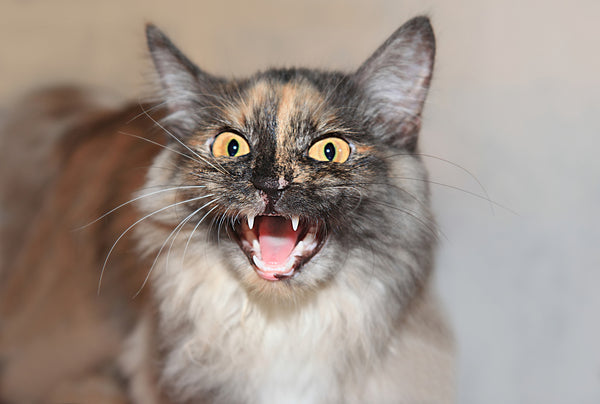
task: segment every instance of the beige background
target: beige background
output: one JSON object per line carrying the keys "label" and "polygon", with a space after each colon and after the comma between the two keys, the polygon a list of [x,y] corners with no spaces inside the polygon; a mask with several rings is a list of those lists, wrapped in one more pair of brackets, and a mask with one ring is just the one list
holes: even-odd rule
{"label": "beige background", "polygon": [[[229,75],[245,74],[272,65],[302,65],[348,69],[358,66],[400,23],[417,14],[429,13],[435,26],[439,47],[436,74],[426,111],[422,139],[424,152],[453,161],[475,174],[495,201],[517,212],[517,216],[499,207],[493,209],[481,199],[442,185],[433,185],[436,209],[445,238],[439,254],[438,287],[456,331],[459,348],[459,403],[600,403],[600,250],[600,157],[600,2],[596,0],[550,1],[413,0],[335,1],[176,1],[150,2],[50,0],[0,0],[0,111],[18,95],[44,84],[64,82],[92,85],[135,100],[147,93],[150,71],[143,40],[143,24],[151,20],[168,32],[174,41],[205,69]],[[468,174],[452,165],[429,158],[433,181],[481,194],[482,190]]]}

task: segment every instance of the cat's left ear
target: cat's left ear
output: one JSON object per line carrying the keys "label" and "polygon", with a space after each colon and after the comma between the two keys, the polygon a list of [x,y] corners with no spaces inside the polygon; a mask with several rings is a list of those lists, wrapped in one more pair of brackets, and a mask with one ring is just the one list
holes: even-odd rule
{"label": "cat's left ear", "polygon": [[171,118],[184,128],[190,130],[194,128],[197,111],[201,110],[204,98],[203,94],[210,93],[212,87],[216,85],[220,80],[203,71],[187,58],[170,40],[162,31],[152,24],[147,24],[146,29],[146,34],[149,50],[164,91],[164,98],[171,113]]}
{"label": "cat's left ear", "polygon": [[416,17],[406,23],[390,36],[385,42],[358,70],[353,77],[366,96],[365,107],[368,116],[377,131],[387,142],[396,147],[415,150],[421,122],[421,114],[432,74],[435,52],[435,38],[428,17]]}

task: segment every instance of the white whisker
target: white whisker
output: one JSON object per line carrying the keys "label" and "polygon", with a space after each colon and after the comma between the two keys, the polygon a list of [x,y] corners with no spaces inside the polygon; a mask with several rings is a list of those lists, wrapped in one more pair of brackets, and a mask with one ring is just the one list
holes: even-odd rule
{"label": "white whisker", "polygon": [[80,230],[85,228],[95,223],[121,208],[132,203],[144,198],[161,193],[176,190],[186,189],[190,189],[205,188],[205,186],[201,186],[184,186],[174,187],[163,189],[153,192],[139,196],[119,205],[116,207],[105,213],[96,219],[89,223],[74,230]]}
{"label": "white whisker", "polygon": [[395,176],[394,178],[402,180],[410,180],[414,181],[423,182],[455,190],[460,191],[471,196],[481,199],[489,203],[493,210],[493,205],[505,210],[510,213],[518,216],[518,213],[511,209],[499,203],[498,203],[486,196],[475,193],[459,187],[426,179],[405,177],[401,176]]}
{"label": "white whisker", "polygon": [[203,199],[207,197],[213,196],[213,194],[209,194],[203,196],[189,199],[172,204],[166,206],[144,216],[140,219],[135,222],[131,225],[124,231],[121,234],[113,244],[108,253],[103,264],[101,272],[99,279],[97,293],[100,294],[101,285],[105,269],[108,261],[114,249],[118,243],[131,229],[144,220],[156,214],[166,210],[170,208],[194,201]]}
{"label": "white whisker", "polygon": [[[168,103],[167,101],[164,101],[154,105],[148,109],[136,115],[125,123],[129,124],[143,115],[145,115],[146,112],[150,112],[160,108]],[[138,104],[143,111],[142,104],[138,98]]]}
{"label": "white whisker", "polygon": [[185,256],[191,240],[195,232],[204,220],[212,211],[218,207],[218,205],[217,205],[207,212],[198,222],[190,234],[186,243],[182,257],[182,265],[184,261],[185,260]]}
{"label": "white whisker", "polygon": [[169,252],[167,255],[167,260],[166,267],[168,267],[168,258],[172,247],[175,240],[185,225],[192,217],[198,213],[207,206],[216,200],[211,200],[211,201],[199,208],[194,211],[178,224],[169,235],[163,243],[160,248],[142,284],[138,290],[133,297],[134,300],[141,292],[147,283],[151,274],[155,267],[162,252],[169,240],[173,237],[172,241],[169,248]]}
{"label": "white whisker", "polygon": [[[167,268],[169,265],[168,263],[170,255],[171,250],[175,239],[173,239],[170,246],[167,255],[166,264]],[[215,209],[219,206],[217,205],[212,208],[208,211],[206,213],[200,220],[199,223],[201,223],[204,219],[207,216]],[[219,199],[217,198],[212,200],[203,206],[202,208],[204,208],[217,201]],[[182,263],[183,265],[183,261],[182,259]],[[187,242],[186,245],[187,247]],[[184,253],[185,255],[185,250]]]}
{"label": "white whisker", "polygon": [[164,149],[180,155],[200,164],[204,163],[203,162],[194,158],[188,154],[182,153],[178,151],[161,144],[155,141],[149,139],[142,136],[136,135],[121,131],[117,132],[119,133],[128,136],[136,138],[142,140],[160,147]]}
{"label": "white whisker", "polygon": [[183,142],[176,136],[169,131],[162,125],[147,113],[142,106],[142,109],[147,116],[161,129],[172,138],[175,140],[199,159],[212,167],[216,170],[224,174],[231,175],[230,173],[221,166],[217,167],[211,163],[206,159],[193,150]]}
{"label": "white whisker", "polygon": [[217,244],[221,243],[220,242],[220,238],[221,228],[224,221],[227,216],[227,214],[230,209],[230,207],[228,207],[221,215],[219,221],[219,223],[217,231]]}

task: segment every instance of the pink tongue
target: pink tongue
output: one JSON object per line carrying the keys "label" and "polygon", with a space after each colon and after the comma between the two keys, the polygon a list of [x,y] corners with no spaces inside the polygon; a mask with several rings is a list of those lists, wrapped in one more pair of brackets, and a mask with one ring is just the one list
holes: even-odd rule
{"label": "pink tongue", "polygon": [[280,217],[262,216],[258,230],[258,238],[260,246],[262,261],[268,266],[275,268],[281,267],[285,264],[293,249],[297,240],[297,233],[293,231],[290,220]]}

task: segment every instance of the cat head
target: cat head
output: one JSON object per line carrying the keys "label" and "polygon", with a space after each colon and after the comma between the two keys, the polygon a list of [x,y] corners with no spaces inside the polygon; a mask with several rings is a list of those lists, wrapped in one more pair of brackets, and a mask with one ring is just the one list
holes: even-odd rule
{"label": "cat head", "polygon": [[373,276],[399,283],[397,279],[416,279],[428,266],[434,238],[425,181],[426,175],[416,151],[422,110],[432,73],[435,48],[433,31],[427,18],[418,17],[403,25],[353,73],[326,72],[306,69],[271,69],[244,79],[228,80],[206,73],[189,60],[162,32],[152,25],[147,27],[148,44],[162,87],[168,115],[160,126],[169,134],[170,143],[159,159],[161,167],[169,170],[150,182],[163,187],[181,187],[177,218],[172,224],[194,229],[184,242],[191,249],[195,243],[212,243],[226,265],[249,291],[262,295],[288,296],[319,288],[338,277],[362,279]]}

